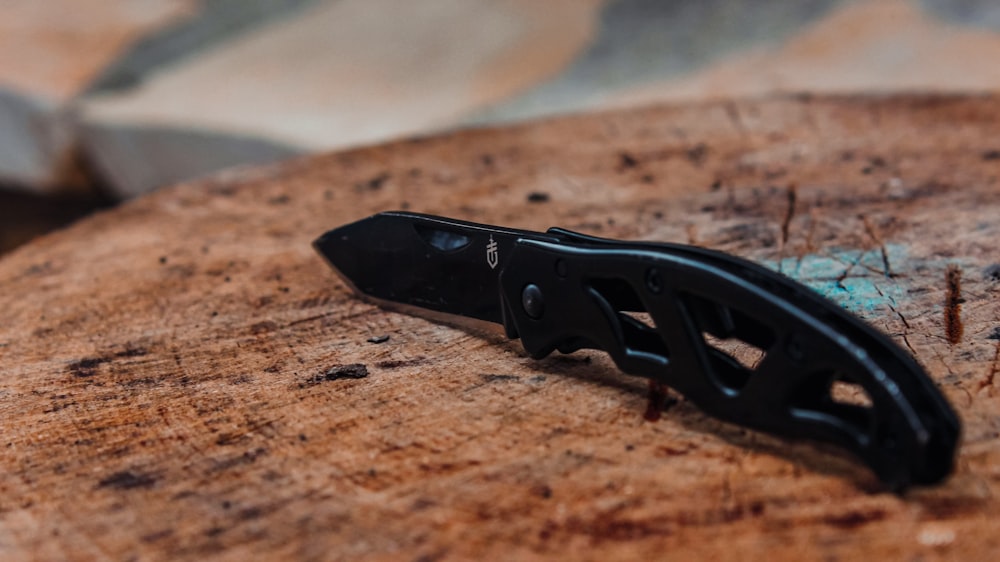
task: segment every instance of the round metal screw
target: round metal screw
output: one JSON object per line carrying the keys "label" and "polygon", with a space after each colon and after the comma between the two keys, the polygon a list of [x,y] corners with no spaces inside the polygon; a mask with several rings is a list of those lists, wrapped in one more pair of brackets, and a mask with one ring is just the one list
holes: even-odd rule
{"label": "round metal screw", "polygon": [[543,315],[544,309],[544,302],[542,293],[539,287],[534,284],[529,284],[523,289],[522,296],[522,306],[526,314],[533,319],[539,319]]}

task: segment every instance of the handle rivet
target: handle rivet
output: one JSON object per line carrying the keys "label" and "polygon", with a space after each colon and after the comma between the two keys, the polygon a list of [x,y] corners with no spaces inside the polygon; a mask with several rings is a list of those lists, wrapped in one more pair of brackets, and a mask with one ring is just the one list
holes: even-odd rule
{"label": "handle rivet", "polygon": [[652,293],[658,294],[662,291],[663,285],[660,273],[657,268],[649,268],[646,273],[645,281],[647,289]]}
{"label": "handle rivet", "polygon": [[789,357],[795,361],[800,362],[805,358],[805,351],[801,343],[794,335],[786,344],[786,352]]}
{"label": "handle rivet", "polygon": [[556,260],[555,265],[555,271],[558,277],[563,278],[567,277],[568,273],[568,267],[565,261],[561,258]]}
{"label": "handle rivet", "polygon": [[541,290],[536,284],[529,284],[523,289],[522,296],[522,306],[526,314],[533,319],[539,319],[543,315],[544,309],[544,302]]}

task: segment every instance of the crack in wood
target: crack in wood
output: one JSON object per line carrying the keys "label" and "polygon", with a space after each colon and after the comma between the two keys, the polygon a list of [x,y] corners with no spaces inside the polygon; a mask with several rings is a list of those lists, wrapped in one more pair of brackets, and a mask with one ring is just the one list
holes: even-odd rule
{"label": "crack in wood", "polygon": [[986,388],[991,388],[994,384],[995,378],[997,373],[1000,372],[1000,341],[996,341],[994,355],[987,374],[979,384],[979,390]]}
{"label": "crack in wood", "polygon": [[959,266],[952,264],[946,268],[946,295],[944,317],[946,340],[953,346],[959,343],[963,336],[964,329],[961,317],[961,306],[963,302],[961,290],[961,283],[962,271]]}
{"label": "crack in wood", "polygon": [[782,249],[788,242],[790,224],[795,214],[796,208],[796,192],[797,188],[794,183],[788,186],[786,193],[787,206],[785,215],[781,225],[781,237]]}
{"label": "crack in wood", "polygon": [[879,235],[878,235],[874,226],[867,215],[859,215],[865,228],[866,232],[879,247],[883,265],[883,272],[886,277],[893,277],[893,275],[889,260],[888,253],[885,244]]}

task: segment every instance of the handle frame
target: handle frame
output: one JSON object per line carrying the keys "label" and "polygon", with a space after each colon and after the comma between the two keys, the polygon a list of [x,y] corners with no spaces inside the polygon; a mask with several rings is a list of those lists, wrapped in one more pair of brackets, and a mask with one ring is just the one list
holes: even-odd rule
{"label": "handle frame", "polygon": [[[920,365],[891,339],[804,285],[749,261],[715,251],[680,245],[608,240],[552,228],[546,238],[519,238],[499,277],[504,324],[508,337],[519,339],[532,357],[541,358],[556,350],[567,353],[586,348],[606,351],[623,372],[654,379],[675,389],[713,417],[781,436],[828,442],[847,449],[866,463],[886,485],[898,492],[913,484],[931,484],[941,481],[953,470],[961,426],[956,414]],[[716,344],[721,340],[735,340],[765,353],[757,365],[744,365]],[[832,391],[838,380],[862,388],[868,403],[847,403],[836,399]]]}

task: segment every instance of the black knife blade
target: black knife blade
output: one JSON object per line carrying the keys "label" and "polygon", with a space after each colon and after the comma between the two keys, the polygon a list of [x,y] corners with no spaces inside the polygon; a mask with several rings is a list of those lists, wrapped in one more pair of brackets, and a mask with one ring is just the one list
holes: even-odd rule
{"label": "black knife blade", "polygon": [[[329,231],[314,242],[315,248],[357,293],[382,304],[502,325],[509,338],[518,338],[534,358],[586,348],[605,350],[624,372],[654,379],[679,391],[706,412],[721,419],[785,437],[806,438],[835,444],[854,452],[892,489],[940,482],[952,471],[960,432],[958,416],[919,364],[886,336],[807,287],[752,262],[712,250],[675,244],[606,240],[556,228],[543,233],[503,228],[414,213],[386,212]],[[741,363],[719,342],[736,342],[763,354],[755,366]],[[836,384],[849,384],[866,397],[861,401],[844,401],[834,390]]]}
{"label": "black knife blade", "polygon": [[420,308],[445,314],[502,324],[498,278],[504,260],[511,252],[519,239],[547,240],[554,242],[559,238],[541,234],[405,212],[385,212],[327,232],[314,242],[314,246],[340,276],[356,291],[381,304]]}

